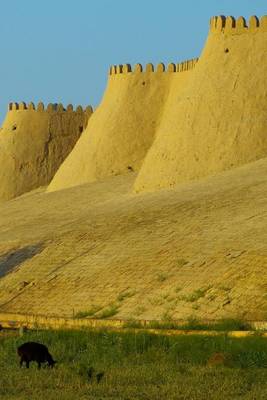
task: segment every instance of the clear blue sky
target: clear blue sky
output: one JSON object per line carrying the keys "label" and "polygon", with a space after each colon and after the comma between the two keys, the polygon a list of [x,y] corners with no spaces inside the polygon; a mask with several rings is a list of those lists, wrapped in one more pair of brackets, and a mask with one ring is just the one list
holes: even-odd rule
{"label": "clear blue sky", "polygon": [[199,55],[204,44],[208,30],[209,18],[214,15],[250,16],[255,14],[259,16],[267,14],[267,2],[262,0],[127,0],[1,0],[0,31],[0,75],[1,79],[0,104],[0,121],[5,116],[8,101],[61,102],[65,105],[69,103],[96,106],[101,99],[106,83],[108,69],[110,65],[119,63],[176,62],[195,57]]}

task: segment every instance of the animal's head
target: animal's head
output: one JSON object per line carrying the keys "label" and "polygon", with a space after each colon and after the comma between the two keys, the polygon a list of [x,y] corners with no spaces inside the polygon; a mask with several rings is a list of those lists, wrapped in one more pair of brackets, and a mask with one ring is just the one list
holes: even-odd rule
{"label": "animal's head", "polygon": [[49,367],[53,368],[54,366],[57,362],[58,361],[56,361],[52,359],[48,361],[48,363]]}
{"label": "animal's head", "polygon": [[48,353],[47,356],[46,360],[49,366],[49,367],[53,368],[57,361],[54,360],[50,353]]}

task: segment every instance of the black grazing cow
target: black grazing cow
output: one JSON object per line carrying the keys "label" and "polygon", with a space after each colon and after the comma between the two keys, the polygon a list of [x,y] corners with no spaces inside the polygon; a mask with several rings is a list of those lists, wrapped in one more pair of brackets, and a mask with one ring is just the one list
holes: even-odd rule
{"label": "black grazing cow", "polygon": [[41,363],[43,363],[47,362],[50,367],[53,368],[54,364],[57,362],[53,360],[53,359],[46,346],[42,344],[34,342],[27,342],[18,347],[17,352],[21,359],[20,360],[20,366],[22,367],[24,361],[26,363],[26,367],[29,368],[29,365],[31,361],[36,361],[38,364],[38,369],[42,368],[41,367]]}

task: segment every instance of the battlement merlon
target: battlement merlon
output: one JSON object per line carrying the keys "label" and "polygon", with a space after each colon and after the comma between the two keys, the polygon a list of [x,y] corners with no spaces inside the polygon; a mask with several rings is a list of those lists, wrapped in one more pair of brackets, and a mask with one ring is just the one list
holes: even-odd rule
{"label": "battlement merlon", "polygon": [[251,16],[248,21],[243,17],[239,17],[236,19],[232,16],[213,16],[210,21],[210,33],[222,33],[230,35],[237,35],[249,33],[267,32],[267,16],[262,16],[260,19],[256,16]]}
{"label": "battlement merlon", "polygon": [[109,71],[109,75],[117,75],[133,73],[133,74],[146,73],[173,73],[189,71],[194,69],[199,59],[196,58],[179,63],[171,63],[166,67],[164,63],[159,63],[156,67],[151,63],[146,64],[144,67],[139,63],[133,67],[129,64],[119,65],[115,65],[111,66]]}
{"label": "battlement merlon", "polygon": [[89,116],[93,113],[93,109],[90,105],[85,108],[84,110],[82,106],[77,106],[75,110],[72,104],[69,104],[65,109],[64,107],[61,103],[57,104],[55,104],[49,103],[45,109],[45,107],[44,103],[40,102],[39,102],[36,107],[33,102],[31,102],[27,104],[24,102],[17,103],[15,102],[11,102],[8,106],[8,111],[26,111],[30,110],[39,112],[58,113],[66,112],[67,113],[84,113],[88,115]]}

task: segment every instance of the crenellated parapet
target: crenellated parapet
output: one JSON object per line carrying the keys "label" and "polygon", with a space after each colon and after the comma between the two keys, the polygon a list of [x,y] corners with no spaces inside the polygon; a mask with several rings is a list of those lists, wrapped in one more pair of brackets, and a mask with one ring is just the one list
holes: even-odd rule
{"label": "crenellated parapet", "polygon": [[30,110],[38,112],[59,113],[74,113],[80,114],[84,113],[88,115],[89,116],[93,113],[93,109],[92,106],[88,106],[84,108],[83,107],[79,105],[78,105],[75,110],[72,104],[67,105],[67,107],[64,107],[60,102],[59,104],[55,103],[50,103],[45,107],[44,103],[40,102],[36,105],[32,102],[31,102],[27,104],[24,102],[16,103],[18,102],[11,102],[8,106],[8,111],[25,111]]}
{"label": "crenellated parapet", "polygon": [[231,34],[231,35],[247,33],[267,32],[267,15],[260,18],[256,16],[251,16],[248,21],[243,17],[235,18],[231,16],[213,16],[210,21],[210,31],[213,33],[218,33]]}
{"label": "crenellated parapet", "polygon": [[199,59],[195,58],[190,60],[179,63],[170,63],[166,67],[164,63],[160,63],[155,66],[151,63],[149,63],[144,66],[139,63],[132,67],[130,64],[119,65],[115,65],[111,66],[109,71],[109,75],[117,75],[133,73],[133,74],[148,73],[170,73],[190,71],[190,70],[194,69]]}

